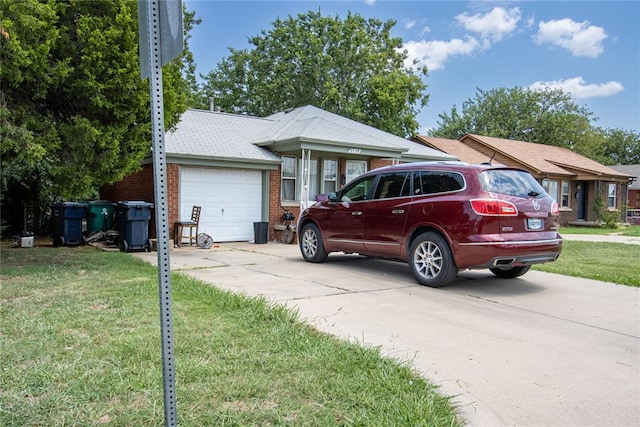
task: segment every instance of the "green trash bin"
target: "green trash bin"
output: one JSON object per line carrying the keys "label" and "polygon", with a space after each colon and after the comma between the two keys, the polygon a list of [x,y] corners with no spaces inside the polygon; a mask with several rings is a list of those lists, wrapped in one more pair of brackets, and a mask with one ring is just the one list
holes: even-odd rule
{"label": "green trash bin", "polygon": [[87,231],[89,235],[98,232],[105,232],[113,229],[114,223],[114,217],[116,206],[116,204],[109,201],[101,200],[96,201],[92,201],[88,203],[86,216],[87,220]]}

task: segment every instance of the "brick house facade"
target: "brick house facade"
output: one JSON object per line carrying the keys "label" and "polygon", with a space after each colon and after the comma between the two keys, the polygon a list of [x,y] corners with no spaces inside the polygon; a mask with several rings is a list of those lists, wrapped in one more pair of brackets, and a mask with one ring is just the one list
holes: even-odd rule
{"label": "brick house facade", "polygon": [[458,140],[421,136],[416,136],[413,140],[456,156],[462,161],[470,163],[490,162],[520,168],[528,171],[540,182],[550,195],[556,199],[560,208],[560,225],[589,224],[598,220],[595,208],[598,199],[602,201],[604,210],[619,212],[619,221],[625,221],[624,212],[628,203],[627,192],[630,176],[580,155],[566,148],[476,135],[466,134]]}
{"label": "brick house facade", "polygon": [[[167,182],[169,225],[185,218],[185,213],[191,211],[191,204],[207,203],[206,198],[212,199],[214,180],[203,182],[199,199],[192,183],[189,187],[184,183],[187,172],[205,174],[210,171],[220,174],[226,171],[255,176],[262,174],[262,197],[253,195],[252,204],[261,204],[260,214],[247,215],[245,222],[245,238],[251,239],[253,221],[265,221],[269,223],[269,240],[279,240],[281,232],[273,227],[281,224],[285,208],[298,218],[302,207],[313,200],[317,194],[327,193],[321,173],[328,162],[334,165],[333,185],[336,189],[342,186],[349,177],[348,164],[355,163],[367,170],[395,163],[428,160],[455,160],[455,157],[311,106],[306,106],[262,118],[199,110],[187,110],[175,130],[166,134]],[[154,201],[153,168],[150,159],[145,159],[141,170],[116,183],[104,186],[100,193],[101,199],[114,201],[127,200]],[[292,188],[295,192],[284,197],[283,187],[283,159],[294,159],[295,167]],[[213,200],[208,208],[209,216],[231,210],[212,205],[221,201]],[[303,174],[313,166],[317,169],[315,175],[307,178],[315,182],[307,183]],[[306,186],[316,188],[316,194],[307,194],[306,201],[302,189]],[[219,215],[214,219],[205,218],[211,228],[224,218]],[[224,241],[223,230],[217,229],[213,241]],[[151,221],[149,236],[155,238],[154,221]],[[173,226],[169,235],[175,239]],[[242,197],[241,193],[225,197]]]}

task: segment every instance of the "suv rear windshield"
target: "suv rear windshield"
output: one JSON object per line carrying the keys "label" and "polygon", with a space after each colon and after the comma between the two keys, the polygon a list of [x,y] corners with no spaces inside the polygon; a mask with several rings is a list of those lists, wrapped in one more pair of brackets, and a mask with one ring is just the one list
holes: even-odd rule
{"label": "suv rear windshield", "polygon": [[479,174],[479,178],[482,188],[489,192],[519,197],[525,198],[532,197],[541,197],[545,195],[545,191],[542,187],[528,172],[516,170],[502,169],[484,170]]}

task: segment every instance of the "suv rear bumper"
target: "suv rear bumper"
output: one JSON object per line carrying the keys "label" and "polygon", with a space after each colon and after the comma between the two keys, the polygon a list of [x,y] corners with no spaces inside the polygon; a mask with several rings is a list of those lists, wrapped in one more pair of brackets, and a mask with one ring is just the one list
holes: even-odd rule
{"label": "suv rear bumper", "polygon": [[559,256],[562,248],[562,238],[532,241],[477,242],[469,243],[460,243],[454,256],[457,265],[459,269],[472,268],[508,268],[516,266],[523,266],[551,262],[555,261]]}

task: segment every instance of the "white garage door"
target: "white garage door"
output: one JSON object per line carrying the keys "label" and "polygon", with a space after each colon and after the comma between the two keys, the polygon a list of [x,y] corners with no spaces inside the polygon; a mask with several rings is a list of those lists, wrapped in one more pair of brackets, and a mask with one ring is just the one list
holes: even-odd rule
{"label": "white garage door", "polygon": [[236,241],[246,241],[254,239],[253,223],[261,220],[262,204],[262,176],[261,171],[207,168],[180,167],[180,220],[186,220],[190,218],[192,206],[197,205],[202,207],[199,230],[212,236],[215,242]]}

